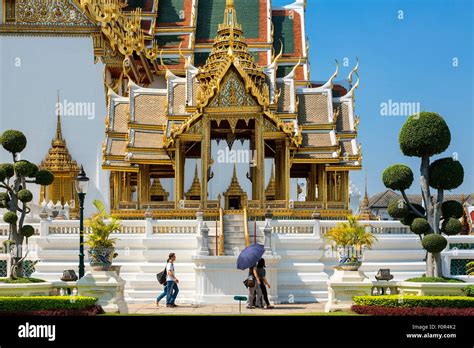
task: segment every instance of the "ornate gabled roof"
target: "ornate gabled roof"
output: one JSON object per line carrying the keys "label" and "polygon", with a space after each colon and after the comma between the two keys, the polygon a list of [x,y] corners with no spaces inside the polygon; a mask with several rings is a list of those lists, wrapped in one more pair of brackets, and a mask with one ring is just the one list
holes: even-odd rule
{"label": "ornate gabled roof", "polygon": [[73,160],[70,154],[65,141],[62,134],[61,121],[59,113],[58,112],[57,119],[56,134],[54,138],[51,143],[51,147],[48,152],[44,160],[40,163],[40,168],[49,170],[53,172],[64,172],[77,173],[79,169],[77,162]]}
{"label": "ornate gabled roof", "polygon": [[242,27],[237,21],[237,16],[233,0],[227,0],[223,23],[219,25],[217,34],[210,54],[205,66],[199,71],[196,77],[200,83],[198,93],[198,99],[202,99],[198,107],[205,107],[218,90],[220,83],[232,65],[237,70],[244,80],[246,89],[258,100],[259,104],[265,107],[269,106],[269,93],[268,86],[266,82],[267,77],[262,68],[255,64],[253,56],[249,53],[248,46],[243,35]]}
{"label": "ornate gabled roof", "polygon": [[242,196],[247,197],[247,196],[246,192],[242,189],[238,180],[236,169],[236,165],[234,163],[233,176],[231,182],[228,188],[224,194],[224,196]]}
{"label": "ornate gabled roof", "polygon": [[191,186],[189,190],[186,192],[185,196],[188,200],[190,197],[194,197],[199,196],[200,198],[201,192],[201,185],[199,180],[198,171],[198,166],[196,162],[195,173],[194,178]]}

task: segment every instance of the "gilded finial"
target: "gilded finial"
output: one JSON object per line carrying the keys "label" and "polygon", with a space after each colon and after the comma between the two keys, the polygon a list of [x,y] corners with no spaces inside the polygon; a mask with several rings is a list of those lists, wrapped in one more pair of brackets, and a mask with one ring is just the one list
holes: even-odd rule
{"label": "gilded finial", "polygon": [[57,92],[57,102],[56,106],[57,116],[56,135],[55,139],[53,140],[63,140],[62,133],[61,121],[60,116],[60,93],[58,89]]}

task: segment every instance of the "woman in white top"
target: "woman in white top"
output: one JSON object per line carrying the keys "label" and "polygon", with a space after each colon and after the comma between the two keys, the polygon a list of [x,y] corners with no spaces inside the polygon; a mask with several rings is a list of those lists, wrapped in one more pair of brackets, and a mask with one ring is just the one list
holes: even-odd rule
{"label": "woman in white top", "polygon": [[176,298],[179,292],[178,284],[179,282],[175,275],[174,261],[177,259],[175,253],[170,253],[168,259],[166,267],[167,275],[166,282],[167,280],[167,287],[166,306],[171,308],[178,307],[175,303]]}

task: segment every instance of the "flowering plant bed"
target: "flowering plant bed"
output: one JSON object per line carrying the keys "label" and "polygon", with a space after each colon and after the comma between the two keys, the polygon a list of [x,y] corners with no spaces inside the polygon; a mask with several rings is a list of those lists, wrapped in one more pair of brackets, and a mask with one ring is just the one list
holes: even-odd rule
{"label": "flowering plant bed", "polygon": [[355,296],[353,299],[355,305],[364,306],[368,306],[390,308],[402,307],[407,308],[419,307],[436,308],[474,308],[474,298],[465,296],[434,296],[394,295],[385,295],[381,296]]}
{"label": "flowering plant bed", "polygon": [[434,308],[428,307],[393,307],[371,306],[353,305],[351,309],[354,313],[360,314],[380,316],[474,316],[474,308],[457,308],[435,307]]}

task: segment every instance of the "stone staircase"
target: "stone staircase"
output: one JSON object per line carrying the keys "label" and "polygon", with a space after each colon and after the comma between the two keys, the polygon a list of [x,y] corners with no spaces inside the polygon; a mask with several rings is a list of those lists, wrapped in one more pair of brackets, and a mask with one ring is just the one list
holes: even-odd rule
{"label": "stone staircase", "polygon": [[239,254],[245,247],[244,223],[246,223],[244,220],[244,215],[238,214],[228,214],[224,216],[224,239],[225,255],[233,255],[238,256]]}
{"label": "stone staircase", "polygon": [[[155,275],[164,269],[169,252],[176,252],[177,260],[175,264],[176,274],[180,281],[179,286],[180,290],[177,303],[193,303],[195,296],[195,281],[194,264],[192,260],[196,246],[195,235],[166,235],[158,237],[145,238],[141,236],[120,236],[117,245],[118,256],[113,264],[121,267],[120,276],[126,281],[125,296],[126,303],[153,303],[158,295],[162,292],[163,286],[158,283]],[[41,260],[36,266],[36,272],[31,276],[57,282],[65,269],[73,269],[78,274],[78,263],[77,236],[72,235],[68,236],[50,236],[41,239],[36,237],[34,243],[39,247],[37,251],[37,258]],[[89,269],[86,255],[86,271]]]}

